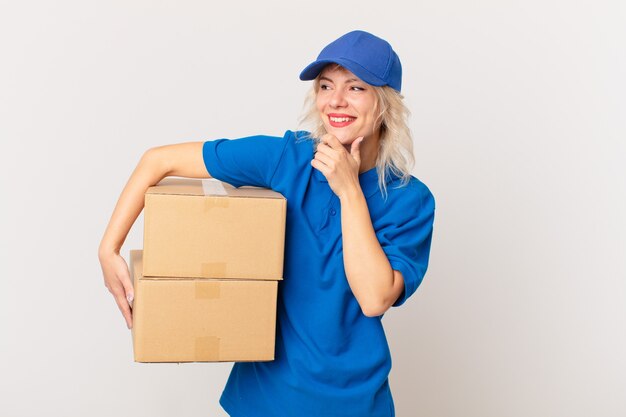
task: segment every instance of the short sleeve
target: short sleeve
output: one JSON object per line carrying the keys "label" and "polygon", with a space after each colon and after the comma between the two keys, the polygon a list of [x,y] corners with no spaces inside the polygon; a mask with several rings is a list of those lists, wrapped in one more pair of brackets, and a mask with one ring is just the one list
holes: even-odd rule
{"label": "short sleeve", "polygon": [[259,135],[236,139],[220,139],[204,142],[203,147],[203,160],[208,172],[212,177],[228,183],[236,187],[247,185],[260,187],[271,188],[271,182],[287,143],[289,137],[276,137]]}
{"label": "short sleeve", "polygon": [[387,256],[392,268],[401,272],[404,280],[404,290],[392,306],[400,306],[415,292],[422,281],[426,272],[428,265],[433,229],[435,205],[434,197],[425,185],[421,183],[417,186],[413,185],[396,199],[390,210],[389,219],[385,222],[386,226],[376,233],[383,250]]}

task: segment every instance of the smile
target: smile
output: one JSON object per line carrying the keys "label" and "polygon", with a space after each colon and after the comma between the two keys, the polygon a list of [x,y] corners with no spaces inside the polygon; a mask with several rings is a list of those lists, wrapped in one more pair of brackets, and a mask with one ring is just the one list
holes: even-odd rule
{"label": "smile", "polygon": [[347,126],[356,120],[356,117],[346,116],[342,115],[340,116],[330,115],[328,116],[330,124],[330,125],[334,127],[343,127]]}

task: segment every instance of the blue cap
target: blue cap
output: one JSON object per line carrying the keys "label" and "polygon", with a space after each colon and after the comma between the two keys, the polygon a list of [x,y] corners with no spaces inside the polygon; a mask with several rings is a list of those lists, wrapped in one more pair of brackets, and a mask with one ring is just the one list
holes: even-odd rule
{"label": "blue cap", "polygon": [[358,30],[345,34],[325,47],[314,62],[307,66],[300,74],[300,80],[314,80],[326,65],[336,63],[347,69],[369,85],[382,86],[387,85],[400,92],[401,88],[402,70],[399,58],[388,42],[367,32]]}

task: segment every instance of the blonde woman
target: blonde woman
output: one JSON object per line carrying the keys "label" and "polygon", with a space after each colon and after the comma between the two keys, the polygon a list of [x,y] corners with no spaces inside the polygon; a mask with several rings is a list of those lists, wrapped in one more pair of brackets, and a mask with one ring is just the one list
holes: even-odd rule
{"label": "blonde woman", "polygon": [[402,70],[399,58],[387,41],[363,31],[352,31],[326,46],[315,61],[300,73],[301,80],[314,80],[304,121],[313,125],[309,131],[287,131],[283,137],[253,136],[239,139],[177,144],[150,149],[144,154],[119,199],[98,251],[105,282],[123,314],[129,328],[133,325],[130,303],[134,294],[126,262],[118,253],[129,230],[142,209],[145,190],[168,175],[201,178],[213,177],[237,186],[249,185],[270,188],[282,193],[288,200],[284,276],[279,288],[275,361],[268,362],[235,363],[219,403],[233,417],[281,416],[314,417],[394,417],[393,401],[388,381],[392,361],[380,318],[391,306],[401,306],[420,284],[427,269],[434,218],[434,198],[426,186],[409,173],[413,161],[412,141],[406,121],[408,113],[400,95]]}

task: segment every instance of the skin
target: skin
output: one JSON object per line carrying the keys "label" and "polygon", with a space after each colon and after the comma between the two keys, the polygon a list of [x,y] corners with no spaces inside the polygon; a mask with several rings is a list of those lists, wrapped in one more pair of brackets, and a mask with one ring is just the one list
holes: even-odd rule
{"label": "skin", "polygon": [[[357,175],[375,166],[379,140],[379,128],[374,125],[374,94],[370,87],[345,69],[326,69],[321,73],[325,78],[318,92],[317,103],[319,111],[329,133],[323,136],[311,164],[326,177],[332,190],[340,198],[344,262],[346,275],[350,286],[364,314],[368,316],[380,316],[391,306],[402,292],[404,285],[401,273],[393,270],[376,237],[367,206]],[[132,328],[132,302],[134,292],[127,263],[120,254],[120,250],[132,226],[144,207],[144,194],[148,188],[167,176],[175,176],[193,178],[210,178],[202,158],[202,142],[190,142],[152,148],[145,152],[121,193],[100,244],[98,254],[106,287],[113,296],[128,328]],[[348,126],[339,128],[331,126],[327,115],[329,111],[356,116],[356,121]]]}

